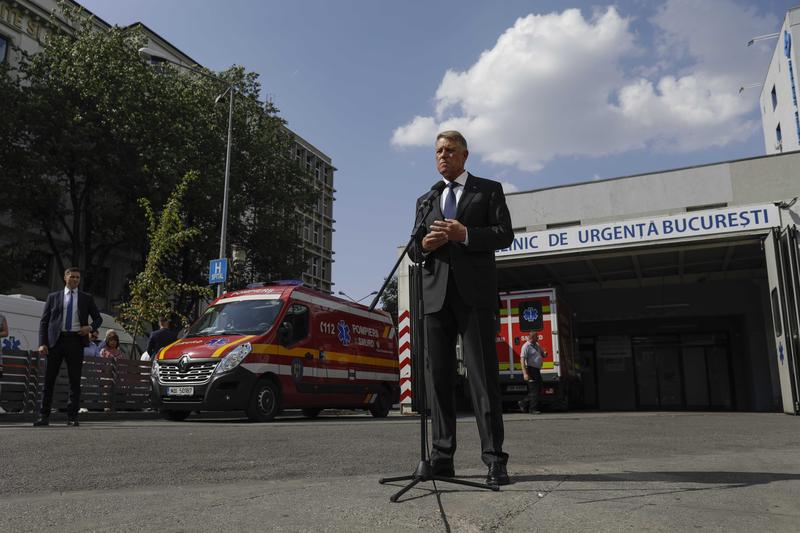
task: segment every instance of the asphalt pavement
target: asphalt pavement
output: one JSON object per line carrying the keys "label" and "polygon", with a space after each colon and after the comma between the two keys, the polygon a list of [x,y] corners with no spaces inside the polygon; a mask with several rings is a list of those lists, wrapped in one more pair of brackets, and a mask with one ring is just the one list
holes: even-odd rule
{"label": "asphalt pavement", "polygon": [[[34,428],[19,416],[0,418],[0,531],[179,531],[414,532],[647,531],[797,531],[800,523],[800,418],[776,413],[578,413],[533,415],[506,414],[506,446],[512,483],[496,492],[440,482],[422,482],[393,503],[388,500],[404,483],[378,484],[379,477],[411,474],[419,461],[419,422],[395,413],[382,420],[355,412],[337,412],[310,421],[290,413],[273,423],[257,424],[235,417],[194,416],[183,422],[169,422],[147,417],[131,420],[101,416],[87,417],[79,428],[68,428],[60,421],[48,428]],[[456,459],[456,476],[480,482],[487,471],[480,461],[474,418],[465,415],[458,420],[459,448]]]}

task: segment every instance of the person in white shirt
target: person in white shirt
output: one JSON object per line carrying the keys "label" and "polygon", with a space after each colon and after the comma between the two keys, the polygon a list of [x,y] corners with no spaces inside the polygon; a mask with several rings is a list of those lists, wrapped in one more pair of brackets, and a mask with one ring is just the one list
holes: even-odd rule
{"label": "person in white shirt", "polygon": [[65,285],[64,289],[48,295],[39,328],[39,355],[47,360],[45,379],[40,408],[40,417],[32,424],[37,427],[48,426],[54,387],[62,362],[66,360],[70,389],[67,410],[68,426],[79,426],[77,415],[79,410],[81,375],[85,347],[91,342],[90,334],[102,325],[102,317],[91,295],[78,290],[81,277],[80,269],[74,267],[66,268],[64,276]]}
{"label": "person in white shirt", "polygon": [[538,407],[539,395],[542,381],[541,372],[542,363],[546,353],[538,344],[538,333],[533,331],[528,334],[528,339],[523,345],[521,351],[521,361],[524,380],[528,383],[528,396],[518,403],[520,410],[531,414],[540,414]]}

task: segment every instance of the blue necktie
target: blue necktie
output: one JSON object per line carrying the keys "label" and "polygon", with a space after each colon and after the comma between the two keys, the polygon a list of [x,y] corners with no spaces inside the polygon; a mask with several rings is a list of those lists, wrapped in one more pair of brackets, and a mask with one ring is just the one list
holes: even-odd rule
{"label": "blue necktie", "polygon": [[69,291],[68,301],[66,310],[65,327],[65,331],[70,331],[72,325],[73,303],[73,291]]}
{"label": "blue necktie", "polygon": [[456,196],[454,191],[455,187],[459,186],[458,182],[452,181],[447,186],[449,189],[448,193],[445,199],[445,203],[443,211],[443,216],[447,219],[455,219],[456,215]]}

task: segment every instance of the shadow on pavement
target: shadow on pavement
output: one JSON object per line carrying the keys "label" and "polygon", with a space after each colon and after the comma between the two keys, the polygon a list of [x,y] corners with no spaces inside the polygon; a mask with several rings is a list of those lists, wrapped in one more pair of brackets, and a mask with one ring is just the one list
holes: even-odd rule
{"label": "shadow on pavement", "polygon": [[[662,472],[629,472],[602,474],[556,475],[554,474],[511,476],[512,484],[506,490],[528,490],[548,493],[555,492],[582,492],[608,490],[621,491],[649,491],[645,494],[618,496],[585,501],[581,503],[588,503],[646,497],[657,495],[713,490],[725,490],[750,487],[782,481],[793,481],[800,480],[800,473],[739,472],[719,471],[666,471]],[[643,487],[607,488],[603,487],[583,488],[561,488],[561,485],[568,482],[585,483],[624,483],[628,482],[643,483],[649,482],[678,484],[682,483],[705,484],[710,486],[690,487]],[[550,481],[558,482],[557,487],[550,489],[527,489],[520,487],[514,487],[514,483]]]}
{"label": "shadow on pavement", "polygon": [[516,482],[539,481],[580,482],[679,482],[691,483],[726,484],[744,487],[766,484],[777,481],[800,480],[800,473],[735,472],[717,471],[665,471],[663,472],[629,472],[605,474],[592,474],[560,475],[552,474],[512,476],[512,480]]}

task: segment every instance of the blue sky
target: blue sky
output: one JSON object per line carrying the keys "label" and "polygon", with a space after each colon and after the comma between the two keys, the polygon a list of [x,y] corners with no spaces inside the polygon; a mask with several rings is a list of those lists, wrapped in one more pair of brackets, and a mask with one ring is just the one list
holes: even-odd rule
{"label": "blue sky", "polygon": [[797,1],[692,0],[593,2],[507,1],[249,0],[84,0],[80,3],[109,23],[123,25],[141,21],[204,66],[218,71],[236,63],[260,74],[265,96],[271,97],[292,129],[331,157],[335,167],[334,287],[358,299],[379,287],[411,229],[414,200],[436,181],[432,146],[437,129],[461,128],[470,143],[469,171],[503,181],[507,191],[520,191],[765,154],[758,110],[759,88],[737,92],[740,86],[763,81],[775,40],[744,46],[751,37],[779,31],[785,12]]}

